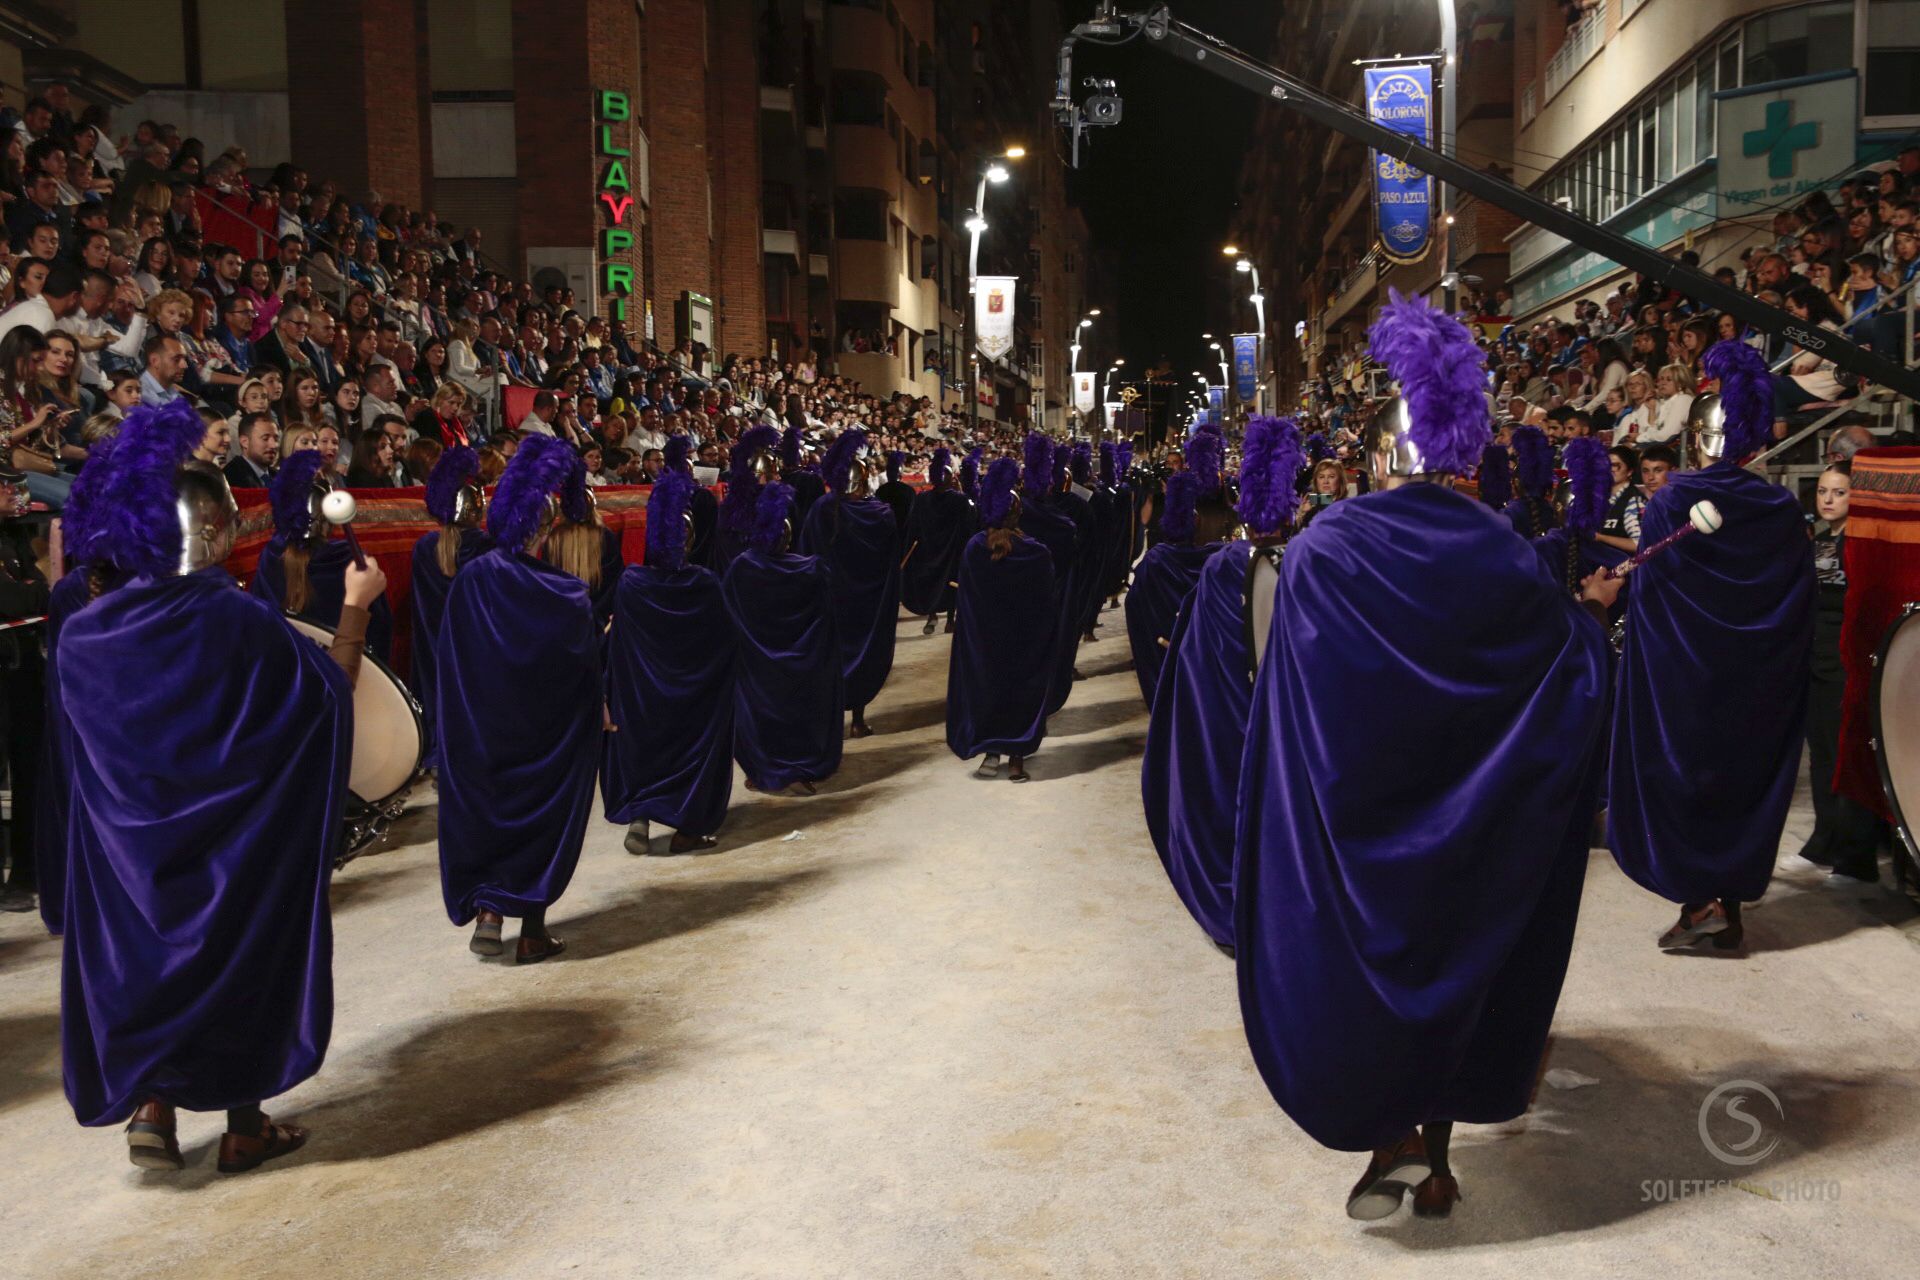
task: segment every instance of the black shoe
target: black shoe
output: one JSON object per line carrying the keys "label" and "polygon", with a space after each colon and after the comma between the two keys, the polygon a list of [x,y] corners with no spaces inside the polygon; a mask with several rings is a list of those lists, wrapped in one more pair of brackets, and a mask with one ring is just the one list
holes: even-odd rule
{"label": "black shoe", "polygon": [[16,887],[11,887],[0,891],[0,912],[27,913],[37,909],[37,895],[32,891]]}

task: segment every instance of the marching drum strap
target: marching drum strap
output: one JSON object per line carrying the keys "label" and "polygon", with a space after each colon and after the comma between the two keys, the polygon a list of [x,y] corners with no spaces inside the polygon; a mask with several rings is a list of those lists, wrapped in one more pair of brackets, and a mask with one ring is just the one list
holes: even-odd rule
{"label": "marching drum strap", "polygon": [[368,609],[344,604],[328,653],[346,675],[351,685],[356,686],[370,618]]}

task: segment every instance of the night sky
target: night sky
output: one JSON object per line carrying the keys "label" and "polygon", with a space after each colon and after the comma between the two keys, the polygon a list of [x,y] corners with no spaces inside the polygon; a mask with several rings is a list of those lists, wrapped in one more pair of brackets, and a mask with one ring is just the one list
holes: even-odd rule
{"label": "night sky", "polygon": [[[1117,350],[1112,328],[1097,348],[1108,362],[1124,355],[1128,375],[1168,357],[1177,376],[1212,367],[1216,359],[1198,335],[1210,325],[1204,309],[1207,283],[1220,290],[1231,265],[1219,253],[1233,212],[1240,166],[1258,103],[1251,95],[1175,58],[1142,37],[1119,49],[1082,43],[1075,48],[1075,100],[1088,96],[1081,82],[1094,75],[1115,79],[1125,106],[1121,125],[1089,133],[1073,188],[1089,224],[1095,251],[1111,275],[1115,296],[1095,300],[1118,330]],[[1256,55],[1265,55],[1278,19],[1274,6],[1242,0],[1174,0],[1173,17]],[[1083,20],[1094,8],[1087,0],[1068,0],[1069,19]],[[1123,7],[1146,7],[1142,0],[1134,0]]]}

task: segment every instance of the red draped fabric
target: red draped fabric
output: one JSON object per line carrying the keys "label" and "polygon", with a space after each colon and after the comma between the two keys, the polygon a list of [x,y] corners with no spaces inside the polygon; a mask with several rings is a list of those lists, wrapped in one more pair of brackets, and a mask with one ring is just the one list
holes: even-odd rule
{"label": "red draped fabric", "polygon": [[1845,555],[1848,582],[1841,642],[1846,679],[1840,744],[1834,783],[1836,790],[1891,820],[1871,742],[1873,735],[1871,696],[1873,659],[1887,631],[1906,604],[1920,600],[1920,447],[1865,449],[1853,457]]}

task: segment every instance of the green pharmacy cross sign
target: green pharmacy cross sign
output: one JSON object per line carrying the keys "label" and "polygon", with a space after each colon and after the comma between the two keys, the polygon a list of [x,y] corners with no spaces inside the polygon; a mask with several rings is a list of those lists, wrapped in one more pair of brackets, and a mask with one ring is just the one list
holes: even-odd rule
{"label": "green pharmacy cross sign", "polygon": [[1791,179],[1795,170],[1795,153],[1817,147],[1820,140],[1818,124],[1809,120],[1791,124],[1794,104],[1789,100],[1777,100],[1765,103],[1765,116],[1762,128],[1743,133],[1742,140],[1743,155],[1750,158],[1765,155],[1767,159],[1768,175],[1771,179]]}
{"label": "green pharmacy cross sign", "polygon": [[630,97],[624,92],[602,90],[595,93],[596,154],[605,164],[598,177],[597,203],[603,206],[611,222],[599,231],[600,286],[610,299],[610,319],[617,325],[625,322],[627,299],[633,288],[634,270],[632,264],[616,258],[634,246],[635,239],[628,220],[634,204],[631,179],[626,168],[631,152],[620,143],[627,138],[632,114]]}

